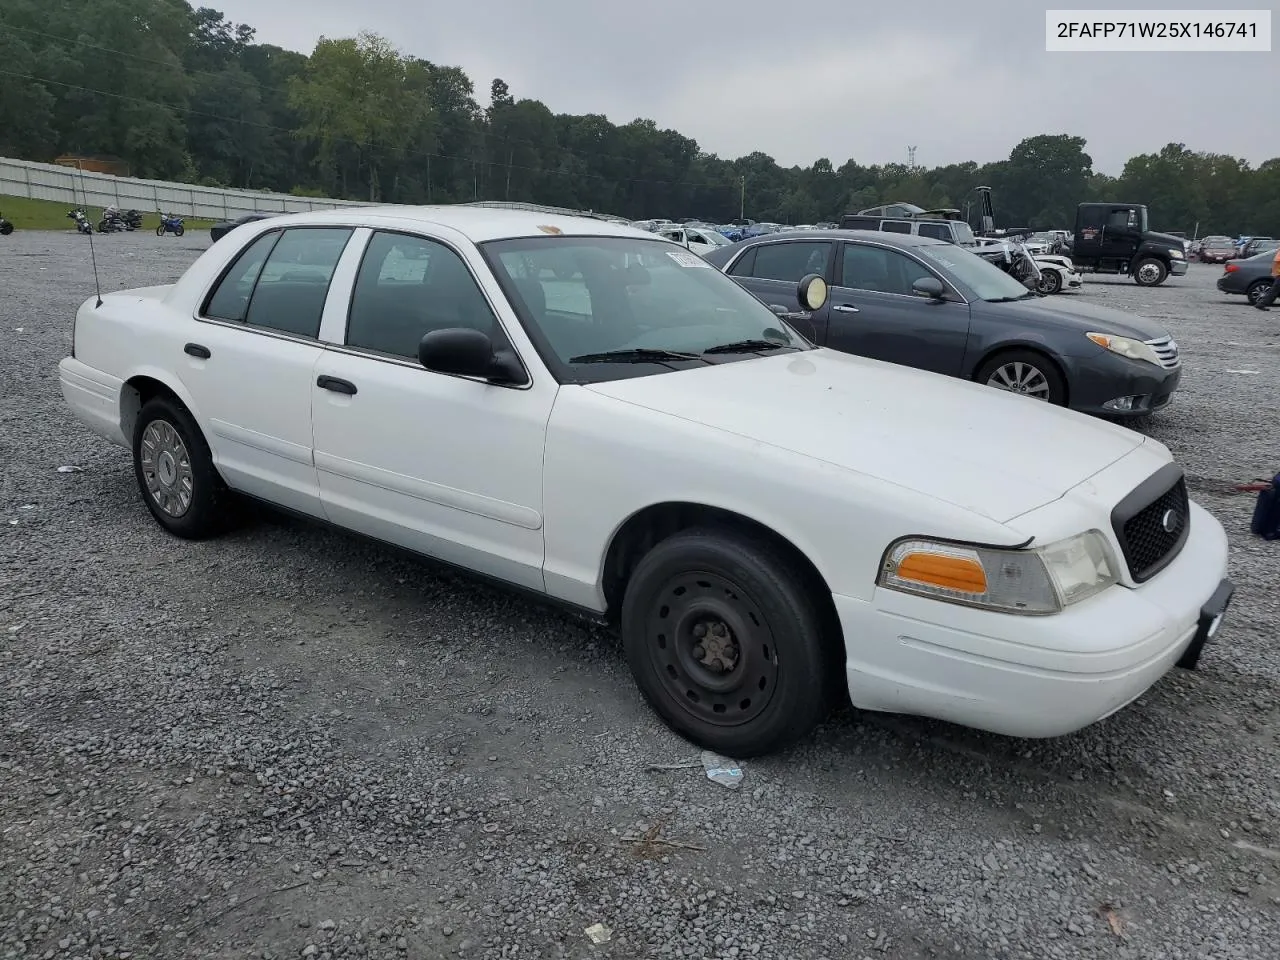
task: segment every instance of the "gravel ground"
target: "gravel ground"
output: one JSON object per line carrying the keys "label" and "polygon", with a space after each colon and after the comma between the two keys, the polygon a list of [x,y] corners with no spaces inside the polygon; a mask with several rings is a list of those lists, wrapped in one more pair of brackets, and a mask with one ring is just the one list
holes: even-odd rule
{"label": "gravel ground", "polygon": [[[1238,597],[1218,642],[1195,675],[1176,671],[1123,713],[1069,738],[1024,742],[910,718],[841,713],[796,751],[746,765],[741,790],[724,790],[695,767],[654,771],[648,765],[697,761],[697,752],[664,729],[641,703],[614,638],[598,629],[343,534],[267,514],[229,538],[195,545],[165,536],[140,504],[126,452],[93,438],[66,413],[55,376],[77,304],[93,290],[86,242],[73,234],[17,232],[0,244],[0,957],[778,958],[1219,960],[1274,957],[1280,934],[1280,657],[1274,644],[1280,548],[1249,537],[1252,498],[1225,494],[1224,486],[1280,470],[1273,387],[1280,377],[1278,322],[1214,291],[1217,267],[1201,266],[1153,291],[1113,278],[1089,278],[1081,297],[1162,318],[1182,343],[1187,371],[1175,405],[1144,427],[1183,458],[1198,498],[1228,526]],[[121,234],[95,238],[104,290],[172,281],[207,243],[204,232],[180,239]],[[583,929],[599,921],[613,931],[596,946]]]}

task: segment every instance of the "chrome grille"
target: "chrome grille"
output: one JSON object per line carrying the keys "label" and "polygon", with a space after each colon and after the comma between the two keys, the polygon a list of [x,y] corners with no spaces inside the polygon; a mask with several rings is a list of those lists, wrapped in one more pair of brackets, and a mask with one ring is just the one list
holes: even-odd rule
{"label": "chrome grille", "polygon": [[1178,344],[1170,336],[1156,339],[1145,341],[1155,352],[1159,358],[1162,366],[1168,370],[1179,366],[1180,361]]}

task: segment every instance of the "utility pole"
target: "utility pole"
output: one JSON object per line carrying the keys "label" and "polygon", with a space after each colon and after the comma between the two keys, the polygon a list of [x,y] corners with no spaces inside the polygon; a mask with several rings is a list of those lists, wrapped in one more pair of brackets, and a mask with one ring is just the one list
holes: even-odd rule
{"label": "utility pole", "polygon": [[745,219],[745,175],[740,176],[740,185],[741,189],[740,196],[740,219]]}
{"label": "utility pole", "polygon": [[917,147],[913,145],[907,147],[909,158],[909,167],[911,172],[914,173],[915,167],[915,158]]}

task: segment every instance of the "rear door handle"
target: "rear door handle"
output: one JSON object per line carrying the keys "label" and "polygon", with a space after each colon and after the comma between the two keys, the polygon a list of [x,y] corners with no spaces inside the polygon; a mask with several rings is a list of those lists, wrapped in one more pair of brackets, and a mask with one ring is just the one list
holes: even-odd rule
{"label": "rear door handle", "polygon": [[211,351],[205,346],[195,343],[187,343],[184,347],[184,352],[191,356],[202,359],[209,359],[211,356]]}
{"label": "rear door handle", "polygon": [[342,379],[326,375],[322,375],[317,378],[317,386],[324,389],[347,395],[354,395],[358,392],[355,385],[349,381]]}
{"label": "rear door handle", "polygon": [[832,307],[832,310],[836,312],[855,313],[860,312],[858,308],[852,305],[846,304],[840,304]]}

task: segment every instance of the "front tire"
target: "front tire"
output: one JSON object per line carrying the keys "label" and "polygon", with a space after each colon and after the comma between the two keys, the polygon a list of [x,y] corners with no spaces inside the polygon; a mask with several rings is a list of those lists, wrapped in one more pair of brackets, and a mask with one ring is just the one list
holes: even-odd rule
{"label": "front tire", "polygon": [[217,472],[208,444],[190,412],[177,399],[161,396],[147,402],[138,415],[133,436],[135,476],[144,502],[157,522],[171,534],[186,539],[204,539],[222,532],[228,523],[230,494]]}
{"label": "front tire", "polygon": [[1065,381],[1055,364],[1042,354],[1027,350],[1009,350],[992,357],[979,368],[975,378],[978,383],[1060,406],[1066,405],[1067,393]]}
{"label": "front tire", "polygon": [[13,233],[14,227],[12,223],[6,221],[0,224],[0,235],[7,236]]}
{"label": "front tire", "polygon": [[163,223],[157,227],[155,232],[157,237],[163,237],[165,230]]}
{"label": "front tire", "polygon": [[185,230],[183,225],[179,225],[174,228],[174,232],[177,237],[183,237]]}
{"label": "front tire", "polygon": [[808,734],[824,715],[830,703],[838,666],[827,654],[822,617],[813,593],[786,557],[767,540],[713,529],[692,529],[664,539],[642,558],[628,582],[621,612],[622,639],[633,674],[646,700],[670,727],[698,745],[735,758],[756,756],[784,748]]}
{"label": "front tire", "polygon": [[1046,295],[1053,295],[1059,293],[1062,288],[1062,276],[1055,270],[1046,268],[1041,270],[1041,278],[1037,285],[1037,292]]}
{"label": "front tire", "polygon": [[1168,270],[1164,263],[1155,258],[1149,257],[1137,262],[1133,268],[1133,277],[1136,283],[1141,286],[1151,287],[1158,286],[1168,277]]}

